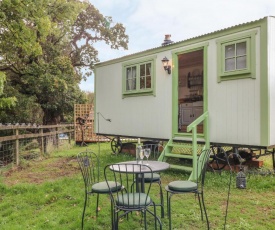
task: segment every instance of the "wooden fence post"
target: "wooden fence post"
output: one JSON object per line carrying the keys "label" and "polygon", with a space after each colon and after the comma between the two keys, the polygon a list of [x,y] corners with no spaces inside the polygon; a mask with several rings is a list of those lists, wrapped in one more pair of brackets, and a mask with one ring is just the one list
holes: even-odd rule
{"label": "wooden fence post", "polygon": [[44,141],[43,132],[43,128],[40,128],[39,132],[41,135],[41,153],[44,154]]}
{"label": "wooden fence post", "polygon": [[[69,138],[68,141],[70,145],[71,143],[71,141],[72,135],[70,131],[68,137]],[[70,129],[71,129],[71,128],[70,127]]]}
{"label": "wooden fence post", "polygon": [[[19,166],[20,162],[19,151],[19,141],[18,136],[15,141],[16,148],[15,152],[16,150],[16,166]],[[17,137],[19,134],[19,130],[18,129],[14,130],[17,132],[15,133]]]}
{"label": "wooden fence post", "polygon": [[56,141],[57,149],[58,149],[60,144],[59,141],[59,133],[58,135],[59,128],[57,127],[55,128],[56,134]]}

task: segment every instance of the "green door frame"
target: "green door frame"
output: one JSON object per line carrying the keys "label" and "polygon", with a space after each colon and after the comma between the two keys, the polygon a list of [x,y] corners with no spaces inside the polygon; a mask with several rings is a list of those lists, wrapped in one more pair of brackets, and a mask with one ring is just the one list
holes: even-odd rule
{"label": "green door frame", "polygon": [[[203,79],[203,113],[207,111],[208,111],[208,93],[207,78],[208,80],[207,72],[208,74],[207,67],[207,56],[208,47],[209,43],[207,42],[202,44],[198,45],[189,46],[176,51],[172,52],[172,61],[173,65],[172,78],[172,138],[177,137],[190,137],[193,135],[190,133],[179,133],[178,130],[178,55],[185,53],[187,53],[198,50],[203,50],[203,70],[204,74]],[[205,136],[202,134],[198,134],[198,136]]]}

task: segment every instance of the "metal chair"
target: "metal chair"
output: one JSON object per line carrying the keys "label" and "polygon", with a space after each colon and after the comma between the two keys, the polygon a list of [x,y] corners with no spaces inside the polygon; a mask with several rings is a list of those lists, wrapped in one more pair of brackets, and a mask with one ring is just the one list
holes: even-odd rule
{"label": "metal chair", "polygon": [[115,191],[118,190],[122,189],[122,188],[121,184],[115,183],[112,181],[107,185],[106,181],[99,182],[99,160],[97,156],[94,152],[87,150],[83,152],[78,153],[77,158],[80,167],[84,182],[85,188],[84,193],[85,191],[85,198],[83,211],[82,216],[82,230],[84,226],[84,218],[88,199],[88,195],[98,194],[97,195],[96,212],[96,216],[98,216],[98,212],[99,196],[101,194],[109,194],[110,189]]}
{"label": "metal chair", "polygon": [[168,211],[169,227],[170,230],[172,229],[171,216],[171,199],[172,195],[177,194],[182,194],[193,193],[198,196],[199,203],[200,207],[202,221],[203,219],[203,210],[204,212],[207,223],[207,229],[209,229],[209,223],[205,205],[204,200],[204,195],[203,191],[206,172],[207,167],[211,150],[207,149],[202,151],[197,162],[197,178],[195,182],[189,180],[185,181],[180,180],[176,181],[170,182],[165,188],[167,192],[167,207]]}
{"label": "metal chair", "polygon": [[[148,211],[154,218],[155,229],[157,229],[157,222],[162,230],[162,225],[160,220],[156,214],[156,207],[154,202],[149,195],[151,188],[152,182],[148,184],[145,189],[144,182],[144,173],[151,176],[151,182],[153,173],[150,167],[145,165],[139,164],[112,164],[106,166],[104,170],[104,175],[110,192],[113,205],[112,219],[114,219],[113,224],[113,229],[117,230],[120,219],[126,215],[128,219],[128,214],[134,211],[140,211],[142,214],[142,218],[144,218],[144,226],[147,230],[147,226],[146,215]],[[115,183],[123,184],[125,190],[116,191],[112,190],[112,184],[108,181],[115,181]],[[153,207],[153,212],[148,208]],[[130,189],[134,189],[133,191]]]}
{"label": "metal chair", "polygon": [[[162,207],[161,208],[161,217],[164,218],[164,201],[162,188],[161,177],[159,173],[153,173],[152,178],[151,180],[151,175],[144,174],[144,182],[147,183],[157,183],[159,186],[160,199],[160,203],[154,205]],[[151,154],[150,157],[153,153],[153,158],[158,157],[163,148],[163,146],[158,143],[154,143],[156,144],[145,144],[142,146],[142,150],[143,149],[149,148],[151,150]],[[146,163],[146,159],[144,159],[144,163]]]}

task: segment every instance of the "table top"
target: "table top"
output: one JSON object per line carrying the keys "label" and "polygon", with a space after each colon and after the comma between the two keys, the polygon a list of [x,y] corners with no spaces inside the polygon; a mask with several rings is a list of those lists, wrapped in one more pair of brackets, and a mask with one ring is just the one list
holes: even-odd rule
{"label": "table top", "polygon": [[[110,167],[111,170],[123,172],[133,172],[137,171],[142,173],[151,172],[150,170],[151,168],[152,172],[158,172],[163,171],[169,168],[170,166],[168,163],[159,161],[150,161],[149,159],[148,163],[150,168],[149,170],[147,166],[146,168],[147,161],[145,160],[144,159],[143,164],[145,167],[140,166],[142,167],[137,166],[135,167],[127,166],[127,170],[125,166],[121,167],[117,166],[119,165],[114,165],[112,168]],[[125,164],[129,165],[133,164],[137,164],[137,161],[129,161],[125,162],[120,162],[117,164]],[[141,165],[140,163],[139,165]]]}

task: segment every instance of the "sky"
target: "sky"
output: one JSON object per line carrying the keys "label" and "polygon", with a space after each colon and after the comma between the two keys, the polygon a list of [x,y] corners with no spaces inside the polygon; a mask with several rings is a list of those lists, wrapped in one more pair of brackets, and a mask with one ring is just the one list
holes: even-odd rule
{"label": "sky", "polygon": [[[111,16],[114,23],[122,23],[126,29],[126,33],[129,37],[128,50],[113,50],[108,46],[101,43],[95,45],[99,52],[99,58],[101,62],[109,60],[130,54],[161,46],[164,39],[165,34],[170,34],[172,41],[176,42],[180,41],[240,24],[260,19],[267,16],[275,16],[275,0],[193,0],[191,1],[183,0],[89,0],[104,16]],[[94,92],[94,77],[92,74],[87,81],[81,81],[80,87],[82,90]]]}

